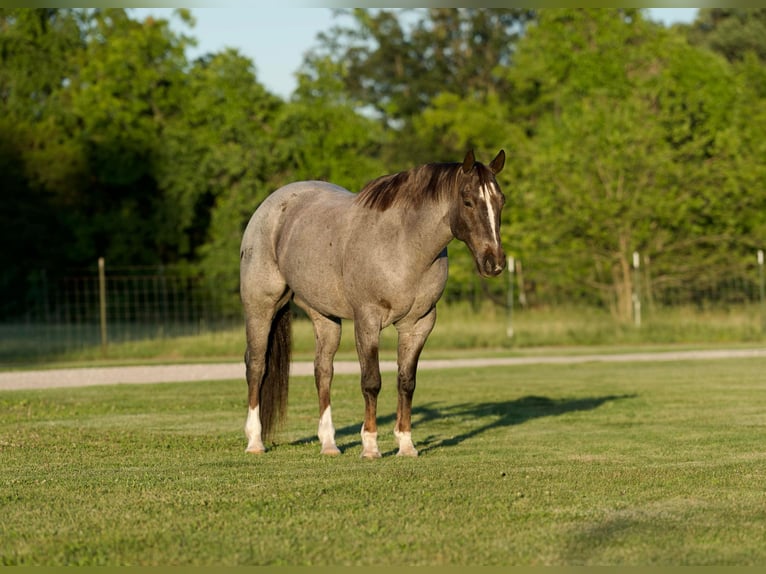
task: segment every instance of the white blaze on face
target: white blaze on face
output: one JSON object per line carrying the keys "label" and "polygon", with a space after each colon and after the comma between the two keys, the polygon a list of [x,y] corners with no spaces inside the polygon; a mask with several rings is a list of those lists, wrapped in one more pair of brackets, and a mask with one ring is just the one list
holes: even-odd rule
{"label": "white blaze on face", "polygon": [[495,209],[492,200],[493,193],[497,192],[493,183],[488,183],[481,186],[480,190],[481,198],[486,203],[488,216],[493,239],[497,236],[496,221]]}

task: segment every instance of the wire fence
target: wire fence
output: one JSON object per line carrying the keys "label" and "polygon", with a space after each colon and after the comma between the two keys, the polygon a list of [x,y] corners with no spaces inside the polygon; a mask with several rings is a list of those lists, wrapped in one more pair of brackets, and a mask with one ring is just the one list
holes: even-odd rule
{"label": "wire fence", "polygon": [[[109,345],[134,341],[198,335],[244,327],[237,293],[225,293],[198,275],[154,267],[107,268],[103,267],[77,271],[62,277],[49,278],[43,270],[31,281],[27,307],[13,319],[0,322],[0,361],[16,361],[33,358],[53,357],[73,351],[100,347],[105,356]],[[766,336],[766,303],[763,252],[758,252],[758,261],[727,277],[699,277],[696,281],[668,282],[652,278],[636,258],[633,271],[631,320],[638,329],[673,309],[690,309],[690,313],[721,309],[736,310],[759,324],[761,336]],[[487,281],[476,278],[470,282],[449,281],[441,305],[468,304],[478,309],[490,303],[507,322],[507,337],[514,337],[515,319],[524,316],[530,317],[540,310],[575,305],[585,308],[598,305],[590,294],[576,295],[571,288],[566,292],[545,280],[546,269],[526,268],[511,259],[505,279]]]}
{"label": "wire fence", "polygon": [[166,272],[155,267],[124,267],[105,270],[100,274],[95,270],[82,270],[72,275],[51,279],[44,271],[32,280],[27,310],[16,319],[0,324],[0,361],[39,356],[51,356],[85,348],[101,347],[105,354],[108,345],[140,340],[198,335],[232,328],[242,324],[241,315],[221,300],[227,296],[218,292],[200,276]]}

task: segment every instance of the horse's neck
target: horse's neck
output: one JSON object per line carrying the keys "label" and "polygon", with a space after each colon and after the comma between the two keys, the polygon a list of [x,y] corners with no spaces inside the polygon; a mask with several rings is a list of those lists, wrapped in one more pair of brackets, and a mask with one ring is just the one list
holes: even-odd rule
{"label": "horse's neck", "polygon": [[390,217],[390,229],[395,228],[401,229],[398,237],[401,248],[406,256],[419,259],[425,267],[432,263],[454,237],[449,224],[449,205],[445,202],[438,202],[431,204],[427,204],[418,209],[409,209],[401,207],[392,208],[385,216]]}

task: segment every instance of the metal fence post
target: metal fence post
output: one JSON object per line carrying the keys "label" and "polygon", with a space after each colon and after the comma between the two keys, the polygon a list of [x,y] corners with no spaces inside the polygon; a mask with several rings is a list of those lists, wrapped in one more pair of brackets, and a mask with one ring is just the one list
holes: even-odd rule
{"label": "metal fence post", "polygon": [[507,302],[507,326],[506,333],[508,338],[512,338],[514,334],[513,321],[514,290],[514,283],[515,261],[511,255],[508,259],[508,279]]}
{"label": "metal fence post", "polygon": [[98,262],[99,298],[100,316],[100,334],[102,355],[106,358],[107,352],[107,318],[106,314],[107,310],[106,303],[106,291],[105,268],[105,262],[103,257],[99,257]]}
{"label": "metal fence post", "polygon": [[633,302],[633,307],[634,323],[636,327],[641,327],[641,303],[640,280],[640,255],[637,251],[633,251],[634,284],[634,291],[632,296]]}
{"label": "metal fence post", "polygon": [[764,274],[764,251],[759,249],[757,253],[757,260],[759,268],[760,298],[761,331],[762,334],[766,334],[766,286]]}

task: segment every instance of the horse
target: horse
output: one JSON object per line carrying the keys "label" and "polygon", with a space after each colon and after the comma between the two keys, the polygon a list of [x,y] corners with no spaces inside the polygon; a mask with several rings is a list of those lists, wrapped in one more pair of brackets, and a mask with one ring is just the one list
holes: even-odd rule
{"label": "horse", "polygon": [[240,252],[240,294],[243,307],[246,337],[245,365],[248,388],[248,409],[245,427],[248,453],[265,453],[264,439],[269,439],[286,414],[290,359],[291,300],[312,320],[315,343],[314,373],[319,405],[318,437],[323,455],[338,455],[331,406],[331,388],[334,357],[341,341],[341,319],[353,320],[356,349],[361,371],[361,389],[366,407],[361,429],[362,457],[372,459],[382,456],[377,443],[377,400],[381,385],[379,347],[380,331],[393,323],[397,331],[398,397],[394,434],[400,456],[418,456],[411,434],[411,414],[418,359],[436,320],[436,304],[445,289],[448,273],[447,245],[454,237],[467,244],[481,277],[499,276],[507,263],[500,236],[501,211],[506,200],[495,178],[505,164],[505,152],[501,150],[488,166],[476,161],[472,150],[467,152],[462,163],[430,163],[372,180],[357,194],[325,181],[302,181],[290,183],[271,193],[253,213],[243,234]]}

